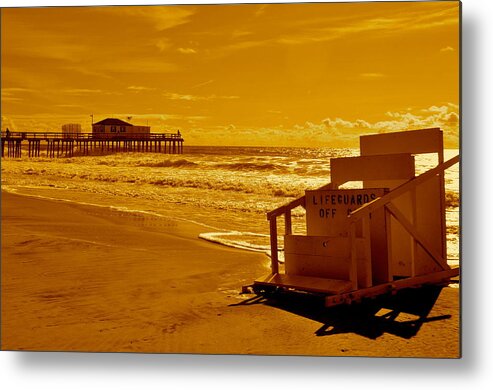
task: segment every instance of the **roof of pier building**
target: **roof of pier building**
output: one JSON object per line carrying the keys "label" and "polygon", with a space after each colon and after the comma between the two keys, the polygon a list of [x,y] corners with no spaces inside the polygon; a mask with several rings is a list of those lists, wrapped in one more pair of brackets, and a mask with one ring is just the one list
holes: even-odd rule
{"label": "roof of pier building", "polygon": [[131,124],[126,122],[119,119],[113,118],[107,118],[103,120],[93,124],[96,125],[101,125],[120,126],[134,126]]}

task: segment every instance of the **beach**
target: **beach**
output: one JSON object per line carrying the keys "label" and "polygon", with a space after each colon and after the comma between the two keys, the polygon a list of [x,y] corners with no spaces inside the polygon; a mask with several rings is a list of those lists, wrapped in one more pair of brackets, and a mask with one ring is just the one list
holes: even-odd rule
{"label": "beach", "polygon": [[189,221],[73,202],[45,199],[2,191],[2,350],[178,353],[298,355],[457,358],[460,354],[459,288],[455,286],[438,289],[411,290],[392,298],[378,299],[367,304],[324,309],[320,299],[302,296],[282,296],[270,299],[256,299],[253,294],[240,294],[242,286],[269,272],[269,259],[264,253],[243,250],[213,243],[200,239],[205,227]]}

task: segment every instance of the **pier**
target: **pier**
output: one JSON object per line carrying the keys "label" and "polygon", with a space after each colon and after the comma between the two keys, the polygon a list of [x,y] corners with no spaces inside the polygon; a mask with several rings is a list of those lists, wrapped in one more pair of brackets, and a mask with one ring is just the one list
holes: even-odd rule
{"label": "pier", "polygon": [[70,134],[58,132],[1,132],[1,157],[18,158],[22,157],[22,153],[27,153],[28,157],[46,157],[50,158],[82,156],[129,152],[148,152],[168,154],[182,154],[184,140],[180,133],[159,133],[110,135],[89,133],[80,133]]}

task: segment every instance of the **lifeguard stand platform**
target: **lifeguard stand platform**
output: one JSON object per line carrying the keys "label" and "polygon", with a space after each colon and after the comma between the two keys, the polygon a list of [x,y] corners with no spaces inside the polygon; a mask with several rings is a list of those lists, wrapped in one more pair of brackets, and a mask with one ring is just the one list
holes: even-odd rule
{"label": "lifeguard stand platform", "polygon": [[[443,134],[439,128],[360,136],[360,157],[336,158],[330,160],[331,175],[330,183],[316,190],[307,190],[304,196],[268,213],[266,218],[270,221],[271,273],[257,280],[250,286],[256,294],[260,294],[280,289],[300,291],[325,295],[325,306],[347,303],[405,288],[444,283],[459,275],[459,269],[450,267],[447,263],[444,173],[446,169],[459,162],[459,155],[444,163]],[[299,206],[306,208],[306,235],[292,235],[291,210]],[[436,153],[438,162],[437,166],[416,177],[415,154]],[[278,237],[277,218],[284,215],[285,226],[284,243],[284,270],[280,269],[278,258]],[[362,189],[339,189],[343,184],[350,181],[362,182]]]}

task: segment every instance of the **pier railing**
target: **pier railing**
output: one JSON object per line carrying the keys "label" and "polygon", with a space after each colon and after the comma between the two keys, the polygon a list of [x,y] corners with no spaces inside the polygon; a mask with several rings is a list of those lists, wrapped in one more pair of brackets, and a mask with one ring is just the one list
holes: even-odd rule
{"label": "pier railing", "polygon": [[67,139],[86,140],[95,140],[108,139],[119,140],[117,139],[126,140],[139,140],[144,139],[146,140],[183,139],[180,133],[116,133],[73,133],[51,132],[1,132],[1,138],[22,139],[63,140]]}

